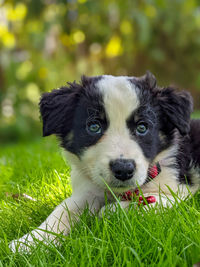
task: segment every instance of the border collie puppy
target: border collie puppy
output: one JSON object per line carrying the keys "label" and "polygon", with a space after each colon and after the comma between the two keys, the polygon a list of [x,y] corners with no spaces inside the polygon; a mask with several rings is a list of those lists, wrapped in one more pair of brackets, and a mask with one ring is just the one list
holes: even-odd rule
{"label": "border collie puppy", "polygon": [[[72,166],[71,179],[73,191],[72,196],[62,202],[42,224],[35,230],[19,239],[11,242],[10,247],[13,251],[27,249],[27,246],[39,240],[51,240],[56,242],[56,236],[46,231],[67,234],[70,229],[70,220],[77,216],[87,205],[92,213],[101,209],[105,204],[105,193],[109,202],[113,204],[114,200],[111,190],[121,199],[120,205],[124,208],[128,207],[133,195],[140,204],[148,204],[155,205],[160,203],[164,206],[172,204],[174,199],[171,193],[175,192],[179,199],[183,199],[197,191],[200,184],[200,120],[190,120],[190,114],[192,110],[192,99],[189,93],[185,91],[176,91],[171,87],[161,88],[157,86],[155,77],[148,71],[144,76],[138,78],[122,76],[118,77],[107,75],[92,77],[83,77],[79,84],[75,82],[43,95],[40,102],[40,110],[43,122],[43,136],[54,134],[59,137],[62,146],[66,152],[66,157]],[[139,196],[142,190],[143,197]]]}

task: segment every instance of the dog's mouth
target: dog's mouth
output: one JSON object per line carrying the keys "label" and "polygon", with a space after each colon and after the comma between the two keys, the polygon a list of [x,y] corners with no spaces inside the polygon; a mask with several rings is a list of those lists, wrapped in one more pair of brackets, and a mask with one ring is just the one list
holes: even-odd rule
{"label": "dog's mouth", "polygon": [[130,190],[133,191],[131,190],[135,190],[135,188],[129,187],[112,187],[111,190],[115,193],[124,193]]}
{"label": "dog's mouth", "polygon": [[114,180],[109,183],[109,187],[111,188],[113,192],[120,193],[125,192],[129,190],[133,190],[137,188],[136,181],[135,179],[131,179],[126,181],[121,181],[114,179],[116,180]]}
{"label": "dog's mouth", "polygon": [[103,182],[104,186],[103,187],[110,191],[110,189],[115,193],[123,193],[127,191],[131,190],[131,191],[136,189],[144,184],[145,184],[146,179],[146,175],[143,179],[138,179],[135,176],[130,179],[126,180],[123,181],[123,180],[116,179],[113,175],[108,174],[106,175],[100,172],[99,177]]}

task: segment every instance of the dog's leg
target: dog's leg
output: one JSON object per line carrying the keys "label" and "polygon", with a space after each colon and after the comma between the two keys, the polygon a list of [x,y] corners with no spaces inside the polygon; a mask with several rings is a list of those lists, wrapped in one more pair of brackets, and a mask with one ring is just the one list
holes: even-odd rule
{"label": "dog's leg", "polygon": [[10,248],[14,253],[16,250],[21,251],[28,251],[30,246],[32,246],[38,241],[45,241],[43,242],[53,241],[54,243],[58,243],[56,234],[60,234],[61,233],[65,235],[68,234],[72,225],[73,221],[78,219],[78,217],[87,205],[91,212],[98,211],[102,203],[103,198],[97,197],[90,192],[85,192],[85,194],[73,195],[69,198],[65,200],[58,206],[55,209],[43,223],[36,229],[17,240],[13,240],[10,244]]}
{"label": "dog's leg", "polygon": [[113,212],[117,212],[115,211],[119,208],[119,204],[121,208],[124,209],[128,209],[128,208],[131,203],[131,201],[118,201],[120,202],[115,202],[104,206],[101,208],[99,212],[99,216],[101,217],[106,214],[106,211]]}
{"label": "dog's leg", "polygon": [[[129,205],[134,205],[134,207],[136,207],[140,205],[146,205],[146,202],[144,200],[142,201],[138,199],[136,200],[131,200],[133,201],[127,200],[119,201],[118,203],[116,202],[112,203],[102,207],[99,213],[99,215],[101,218],[104,213],[105,215],[106,210],[110,211],[111,212],[116,212],[116,211],[119,207],[126,210],[131,206]],[[159,203],[161,202],[159,196],[154,194],[150,194],[155,198],[155,203],[151,203],[151,205],[155,205],[157,201],[158,204]],[[166,204],[168,202],[164,201],[162,201]],[[144,196],[147,197],[151,195],[149,195]]]}

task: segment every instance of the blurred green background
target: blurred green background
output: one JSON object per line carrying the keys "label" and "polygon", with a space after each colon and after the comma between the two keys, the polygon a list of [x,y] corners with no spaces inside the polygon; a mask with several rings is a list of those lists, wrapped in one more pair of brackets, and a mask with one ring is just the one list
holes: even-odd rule
{"label": "blurred green background", "polygon": [[147,69],[155,74],[160,85],[172,84],[178,87],[189,89],[195,99],[195,108],[200,110],[200,0],[117,0],[70,0],[66,1],[46,0],[24,0],[18,1],[0,0],[0,142],[4,143],[33,138],[41,135],[41,126],[38,109],[38,103],[41,93],[63,85],[68,81],[79,80],[81,75],[98,75],[102,74],[125,75],[132,75],[136,76],[144,74]]}

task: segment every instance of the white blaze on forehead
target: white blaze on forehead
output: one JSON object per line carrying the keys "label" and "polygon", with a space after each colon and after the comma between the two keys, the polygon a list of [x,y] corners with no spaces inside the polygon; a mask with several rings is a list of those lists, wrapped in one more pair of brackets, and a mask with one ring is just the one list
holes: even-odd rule
{"label": "white blaze on forehead", "polygon": [[[137,182],[139,185],[143,184],[146,178],[149,163],[145,157],[141,148],[130,132],[127,126],[127,120],[130,116],[138,107],[140,103],[137,94],[137,90],[139,90],[134,84],[129,81],[129,77],[117,77],[104,75],[96,84],[96,86],[102,95],[104,103],[105,110],[109,121],[109,125],[102,138],[93,146],[88,147],[84,152],[82,159],[83,169],[87,166],[93,181],[104,188],[105,186],[103,180],[105,180],[112,188],[128,186],[128,188],[137,186]],[[110,169],[110,164],[111,160],[115,160],[121,157],[134,160],[136,164],[136,170],[132,179],[125,182],[120,181],[114,177]]]}
{"label": "white blaze on forehead", "polygon": [[120,76],[122,77],[116,77],[109,75],[104,75],[100,81],[98,81],[97,85],[99,89],[103,96],[104,103],[106,112],[109,118],[110,124],[116,124],[115,126],[119,125],[121,126],[126,123],[126,120],[131,114],[139,105],[139,100],[137,96],[136,90],[137,90],[136,86],[128,80],[128,77]]}

